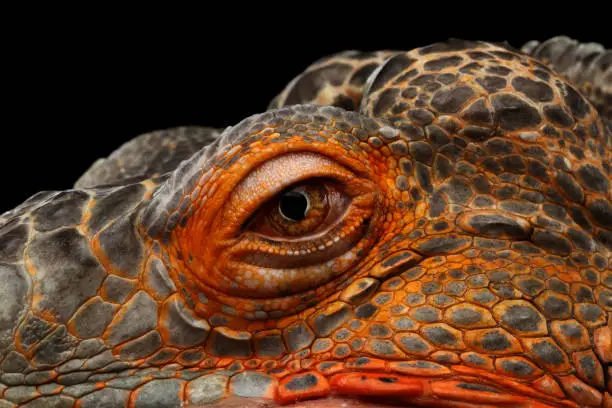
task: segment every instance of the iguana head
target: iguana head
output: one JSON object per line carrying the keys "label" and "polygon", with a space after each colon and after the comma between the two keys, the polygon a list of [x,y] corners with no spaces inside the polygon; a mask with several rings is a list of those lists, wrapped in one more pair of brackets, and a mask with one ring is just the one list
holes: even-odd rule
{"label": "iguana head", "polygon": [[[170,171],[125,182],[38,195],[0,219],[0,277],[9,284],[2,289],[0,323],[0,391],[7,402],[69,406],[277,406],[326,406],[545,407],[610,406],[612,279],[611,137],[594,106],[563,78],[527,55],[488,43],[451,41],[389,56],[369,55],[346,53],[321,62],[293,82],[268,111],[248,118],[207,140],[207,144]],[[338,102],[337,89],[357,88],[350,97],[361,105],[357,111],[311,103],[286,103],[305,83],[317,91],[312,95]]]}

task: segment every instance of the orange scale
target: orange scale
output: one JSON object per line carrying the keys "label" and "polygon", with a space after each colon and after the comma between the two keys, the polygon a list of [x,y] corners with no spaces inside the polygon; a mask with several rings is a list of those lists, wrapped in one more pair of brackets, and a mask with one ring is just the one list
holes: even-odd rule
{"label": "orange scale", "polygon": [[277,391],[276,399],[280,404],[285,404],[303,400],[326,396],[330,394],[330,384],[324,376],[314,370],[309,372],[291,375],[286,377],[281,380]]}
{"label": "orange scale", "polygon": [[587,406],[595,406],[600,407],[603,403],[603,396],[601,392],[594,388],[584,383],[573,375],[569,375],[558,378],[561,384],[569,396],[580,404]]}
{"label": "orange scale", "polygon": [[547,265],[548,263],[549,262],[539,257],[536,257],[532,258],[532,267],[543,267]]}
{"label": "orange scale", "polygon": [[412,230],[413,229],[406,226],[407,223],[411,223],[413,220],[412,214],[404,214],[403,218],[404,224],[403,223],[401,232],[404,233],[406,233]]}
{"label": "orange scale", "polygon": [[195,313],[201,316],[209,316],[213,313],[209,305],[207,304],[202,303],[198,302],[195,306]]}
{"label": "orange scale", "polygon": [[[461,357],[465,364],[480,368],[486,370],[490,371],[494,371],[494,364],[493,359],[485,355],[475,353],[471,352],[461,353]],[[472,357],[475,356],[483,361],[474,362],[469,359]]]}
{"label": "orange scale", "polygon": [[[435,397],[430,398],[419,398],[417,402],[419,407],[444,408],[499,408],[498,405],[483,404],[479,404],[476,406],[471,402],[466,402],[445,400],[441,400]],[[528,406],[522,405],[520,408],[535,408],[535,406]],[[547,408],[551,408],[553,407],[547,406],[538,405],[538,407]],[[406,404],[410,404],[411,400],[405,400]],[[411,407],[415,405],[413,405],[407,405]],[[514,408],[518,408],[520,407],[512,407]]]}
{"label": "orange scale", "polygon": [[532,383],[533,388],[546,394],[553,396],[557,398],[564,398],[565,395],[558,383],[554,379],[551,375],[545,375]]}
{"label": "orange scale", "polygon": [[428,387],[428,380],[399,376],[391,374],[369,373],[348,373],[346,374],[337,374],[332,377],[330,381],[332,390],[336,393],[341,395],[360,396],[392,397],[405,398],[417,398],[425,395]]}
{"label": "orange scale", "polygon": [[[300,313],[300,317],[304,320],[306,320],[316,312],[316,310],[312,308],[309,308]],[[325,303],[320,303],[320,307],[321,306],[325,305],[331,302],[327,302]]]}
{"label": "orange scale", "polygon": [[443,362],[446,364],[456,364],[460,362],[460,358],[459,357],[456,353],[448,351],[436,351],[430,355],[430,359],[434,361]]}
{"label": "orange scale", "polygon": [[580,275],[578,271],[573,271],[561,270],[556,273],[558,278],[568,283],[582,282],[582,278]]}
{"label": "orange scale", "polygon": [[298,317],[299,316],[293,315],[281,318],[277,321],[276,327],[280,329],[283,329],[287,327],[296,321],[297,321]]}
{"label": "orange scale", "polygon": [[277,368],[269,371],[268,374],[278,379],[282,379],[292,374],[294,374],[285,368]]}
{"label": "orange scale", "polygon": [[595,349],[597,354],[602,361],[608,363],[612,363],[612,321],[609,322],[608,326],[601,327],[594,330],[593,335],[593,341],[595,345]]}
{"label": "orange scale", "polygon": [[429,206],[427,202],[425,202],[421,201],[416,204],[415,209],[415,214],[416,218],[426,217],[427,212],[428,214]]}
{"label": "orange scale", "polygon": [[[106,388],[108,386],[103,382],[97,382],[95,383],[94,384],[94,390],[98,390]],[[57,392],[60,392],[61,389],[63,389],[63,387],[59,388],[58,386]],[[52,391],[55,393],[56,391],[57,390]]]}
{"label": "orange scale", "polygon": [[464,255],[460,254],[452,254],[447,256],[447,260],[450,262],[455,262],[459,263],[463,262],[467,259]]}
{"label": "orange scale", "polygon": [[326,352],[321,354],[320,354],[316,356],[319,361],[324,360],[328,360],[332,358],[331,353],[332,352]]}
{"label": "orange scale", "polygon": [[381,310],[380,310],[375,317],[375,321],[378,322],[387,322],[391,317],[389,311],[385,309]]}
{"label": "orange scale", "polygon": [[417,228],[415,224],[415,223],[414,219],[410,221],[410,223],[405,226],[407,231],[412,231]]}
{"label": "orange scale", "polygon": [[529,268],[527,266],[519,264],[514,264],[508,268],[510,272],[512,272],[516,274],[522,274],[527,273],[529,272]]}
{"label": "orange scale", "polygon": [[270,325],[270,321],[249,321],[245,328],[245,330],[251,333],[254,333],[268,329]]}
{"label": "orange scale", "polygon": [[355,358],[351,358],[346,361],[344,365],[347,369],[357,370],[376,371],[382,372],[386,371],[387,367],[386,361],[380,359],[376,359],[367,357],[359,357]]}
{"label": "orange scale", "polygon": [[380,153],[385,157],[391,156],[391,152],[389,148],[386,146],[382,146],[379,150]]}
{"label": "orange scale", "polygon": [[432,268],[428,271],[428,274],[433,275],[431,276],[436,275],[447,271],[448,268],[447,264],[444,265]]}
{"label": "orange scale", "polygon": [[[560,402],[556,399],[561,399],[565,397],[565,395],[557,384],[551,377],[552,383],[547,379],[542,384],[543,388],[539,389],[535,387],[535,383],[542,380],[544,376],[531,385],[526,385],[503,376],[491,373],[484,370],[463,366],[452,366],[453,371],[458,373],[477,377],[489,380],[494,383],[511,389],[522,395],[531,396],[540,399],[544,399],[558,403]],[[551,389],[545,389],[550,385]]]}
{"label": "orange scale", "polygon": [[551,276],[557,273],[558,272],[562,272],[566,269],[565,268],[559,269],[554,266],[550,265],[550,261],[546,261],[547,263],[546,267],[541,268],[545,271]]}
{"label": "orange scale", "polygon": [[[572,353],[572,360],[578,376],[584,381],[600,389],[605,388],[605,378],[604,369],[592,350],[585,350]],[[584,366],[580,363],[584,358],[591,362],[588,365],[591,370],[586,371]]]}
{"label": "orange scale", "polygon": [[253,369],[258,368],[261,363],[261,360],[257,359],[250,359],[252,360],[247,360],[244,364],[247,369]]}
{"label": "orange scale", "polygon": [[268,360],[263,363],[261,367],[262,369],[267,371],[270,370],[277,368],[278,364],[276,361],[272,360]]}
{"label": "orange scale", "polygon": [[325,361],[323,362],[318,364],[317,367],[317,371],[318,371],[327,376],[330,376],[343,371],[345,370],[345,368],[344,364],[340,362],[329,361]]}
{"label": "orange scale", "polygon": [[219,368],[226,367],[231,364],[236,360],[232,358],[220,358],[217,362],[216,367]]}
{"label": "orange scale", "polygon": [[404,287],[403,291],[406,293],[412,293],[419,292],[421,291],[422,283],[419,281],[413,281],[409,283]]}
{"label": "orange scale", "polygon": [[476,403],[503,404],[511,404],[519,407],[526,398],[511,394],[503,393],[496,388],[478,383],[474,383],[467,381],[460,381],[448,380],[446,381],[436,381],[431,383],[431,391],[437,398],[465,401]]}
{"label": "orange scale", "polygon": [[301,369],[301,365],[300,360],[295,360],[290,362],[289,362],[286,367],[291,372],[300,372],[302,368]]}
{"label": "orange scale", "polygon": [[451,371],[448,367],[427,361],[421,360],[416,360],[414,361],[409,361],[393,362],[389,364],[389,370],[403,374],[428,377],[443,376],[451,373]]}
{"label": "orange scale", "polygon": [[500,267],[498,263],[499,262],[489,261],[481,265],[481,267],[487,270],[492,270],[500,268]]}
{"label": "orange scale", "polygon": [[201,361],[198,365],[198,367],[205,369],[217,367],[217,366],[219,359],[218,357],[209,357]]}
{"label": "orange scale", "polygon": [[446,264],[445,267],[446,270],[453,269],[458,269],[462,267],[463,265],[462,263],[456,262],[450,262],[450,260],[449,259],[449,263]]}
{"label": "orange scale", "polygon": [[[495,367],[497,371],[500,375],[504,375],[517,377],[520,379],[525,379],[527,378],[532,379],[540,377],[544,372],[531,362],[523,357],[517,356],[512,356],[510,357],[500,357],[496,358],[495,363]],[[529,374],[518,374],[511,372],[506,371],[504,366],[504,362],[516,362],[524,364],[531,367],[532,372]]]}

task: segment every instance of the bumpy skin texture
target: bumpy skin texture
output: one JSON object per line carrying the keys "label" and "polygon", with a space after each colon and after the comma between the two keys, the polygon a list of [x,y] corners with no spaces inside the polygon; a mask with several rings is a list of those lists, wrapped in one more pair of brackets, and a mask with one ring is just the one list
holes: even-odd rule
{"label": "bumpy skin texture", "polygon": [[129,141],[116,150],[107,158],[98,159],[75,183],[75,188],[84,189],[101,186],[133,183],[163,175],[175,169],[178,164],[198,151],[204,146],[211,143],[221,132],[215,128],[192,126],[186,126],[151,132],[141,135]]}
{"label": "bumpy skin texture", "polygon": [[[364,65],[363,57],[341,54],[343,81],[327,72],[305,99],[288,100],[289,88],[273,104],[296,104],[250,117],[216,137],[172,171],[122,185],[132,177],[91,175],[89,185],[121,185],[40,193],[0,219],[0,406],[135,407],[217,404],[224,406],[268,406],[298,402],[296,406],[335,406],[352,398],[375,398],[350,402],[358,406],[398,403],[410,406],[465,407],[612,407],[612,319],[612,138],[594,107],[570,84],[543,64],[523,54],[493,44],[455,40],[395,54],[381,63],[382,53],[366,57],[377,63],[359,96],[359,112],[309,104],[329,97],[328,77],[336,95]],[[307,239],[279,240],[250,233],[244,221],[282,186],[313,177],[337,178],[352,201],[334,233]],[[333,56],[319,63],[317,70],[337,63]],[[288,88],[302,86],[299,76]]]}
{"label": "bumpy skin texture", "polygon": [[522,47],[521,51],[541,61],[557,72],[561,74],[582,92],[591,101],[602,116],[612,121],[612,50],[607,50],[599,43],[583,43],[565,36],[558,36],[543,42],[533,41],[528,42]]}
{"label": "bumpy skin texture", "polygon": [[302,73],[294,78],[276,98],[269,104],[268,109],[273,109],[285,106],[299,104],[312,104],[334,106],[353,111],[357,110],[362,98],[364,84],[370,75],[388,58],[397,52],[386,50],[374,52],[364,52],[353,50],[348,50],[321,59],[315,62]]}

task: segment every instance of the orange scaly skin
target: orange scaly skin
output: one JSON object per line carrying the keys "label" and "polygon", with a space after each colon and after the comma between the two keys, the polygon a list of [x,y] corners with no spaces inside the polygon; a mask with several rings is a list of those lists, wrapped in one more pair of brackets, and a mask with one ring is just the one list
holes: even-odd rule
{"label": "orange scaly skin", "polygon": [[[0,279],[13,283],[9,291],[0,288],[0,305],[11,312],[0,315],[0,406],[117,407],[233,406],[382,407],[392,404],[420,407],[612,407],[612,186],[612,135],[593,106],[563,78],[529,56],[499,45],[454,40],[406,52],[344,53],[322,60],[296,79],[276,98],[268,112],[253,116],[224,131],[182,128],[175,136],[178,144],[199,139],[201,147],[181,158],[175,145],[162,144],[174,158],[154,167],[131,146],[124,155],[150,169],[136,175],[122,169],[121,151],[113,161],[99,162],[80,179],[76,190],[40,194],[0,218]],[[284,231],[267,219],[275,199],[288,189],[307,182],[328,192],[321,218]],[[319,104],[359,108],[357,112]]]}

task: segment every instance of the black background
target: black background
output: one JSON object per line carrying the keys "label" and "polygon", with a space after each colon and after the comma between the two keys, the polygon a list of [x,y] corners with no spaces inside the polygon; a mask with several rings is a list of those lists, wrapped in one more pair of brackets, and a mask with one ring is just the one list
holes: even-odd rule
{"label": "black background", "polygon": [[180,125],[199,125],[221,127],[234,124],[245,117],[265,110],[268,103],[296,75],[320,57],[343,50],[412,49],[451,37],[490,41],[509,41],[515,48],[532,39],[543,40],[563,34],[584,42],[594,41],[612,47],[606,22],[588,21],[576,25],[569,14],[565,19],[516,17],[506,21],[491,19],[468,21],[446,13],[449,23],[427,17],[373,22],[375,11],[368,11],[363,16],[345,18],[340,10],[298,21],[288,10],[281,23],[278,17],[234,19],[218,14],[196,14],[187,19],[172,17],[150,20],[141,16],[118,23],[103,16],[95,23],[72,18],[67,21],[51,20],[14,29],[5,40],[3,67],[3,97],[0,172],[3,182],[0,195],[0,213],[13,207],[40,190],[68,189],[95,159],[108,155],[121,144],[144,132]]}

